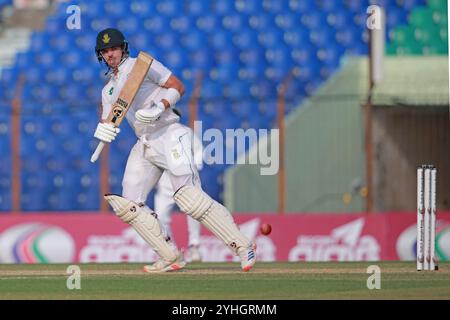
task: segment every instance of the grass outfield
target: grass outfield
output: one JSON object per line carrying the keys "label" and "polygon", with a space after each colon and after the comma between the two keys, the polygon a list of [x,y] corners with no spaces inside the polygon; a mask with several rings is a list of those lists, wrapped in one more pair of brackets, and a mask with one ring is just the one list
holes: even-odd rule
{"label": "grass outfield", "polygon": [[[160,274],[147,274],[141,271],[143,264],[80,264],[81,272],[81,290],[68,290],[66,286],[68,275],[66,271],[68,265],[62,264],[40,265],[0,265],[0,299],[162,299],[205,300],[212,299],[225,300],[234,299],[239,300],[248,299],[252,300],[267,299],[283,300],[328,299],[450,299],[450,262],[445,263],[441,262],[439,271],[415,271],[415,262],[373,262],[275,263],[259,263],[248,273],[241,272],[238,263],[202,263],[190,264],[182,271]],[[366,285],[368,277],[367,267],[374,264],[381,268],[381,290],[369,290]]]}

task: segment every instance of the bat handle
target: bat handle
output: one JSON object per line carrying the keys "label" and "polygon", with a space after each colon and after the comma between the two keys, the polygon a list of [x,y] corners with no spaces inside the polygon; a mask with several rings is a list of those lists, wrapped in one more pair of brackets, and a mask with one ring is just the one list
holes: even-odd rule
{"label": "bat handle", "polygon": [[106,144],[102,141],[100,141],[91,157],[90,161],[93,163],[97,160],[102,150],[105,145]]}

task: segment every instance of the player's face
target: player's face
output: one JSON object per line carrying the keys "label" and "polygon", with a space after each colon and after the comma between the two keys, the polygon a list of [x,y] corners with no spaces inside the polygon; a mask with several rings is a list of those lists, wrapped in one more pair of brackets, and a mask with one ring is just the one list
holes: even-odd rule
{"label": "player's face", "polygon": [[116,68],[119,64],[121,60],[122,56],[122,51],[121,47],[117,46],[119,47],[115,47],[104,49],[101,52],[101,53],[103,57],[111,68]]}

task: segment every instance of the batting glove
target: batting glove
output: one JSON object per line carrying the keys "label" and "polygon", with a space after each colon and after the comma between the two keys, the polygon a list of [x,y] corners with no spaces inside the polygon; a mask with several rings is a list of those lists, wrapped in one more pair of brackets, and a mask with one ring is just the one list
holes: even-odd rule
{"label": "batting glove", "polygon": [[157,120],[158,120],[161,115],[165,110],[165,106],[164,105],[161,101],[157,103],[152,105],[149,109],[141,109],[137,111],[135,115],[137,120],[138,120],[144,123],[151,123]]}
{"label": "batting glove", "polygon": [[94,132],[94,137],[106,143],[109,143],[115,139],[117,135],[120,131],[120,129],[109,123],[104,123],[100,122],[97,126],[95,133]]}

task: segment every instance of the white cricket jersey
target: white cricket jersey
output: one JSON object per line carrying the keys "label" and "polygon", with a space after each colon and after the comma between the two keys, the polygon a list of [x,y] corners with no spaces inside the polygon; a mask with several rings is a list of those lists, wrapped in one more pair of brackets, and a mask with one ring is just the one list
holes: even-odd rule
{"label": "white cricket jersey", "polygon": [[[136,122],[135,114],[137,110],[142,109],[150,108],[153,102],[158,103],[165,95],[165,93],[168,89],[161,87],[171,75],[171,71],[158,61],[154,59],[147,74],[144,79],[126,115],[127,120],[139,138],[145,134],[151,133],[159,129],[172,123],[179,122],[179,116],[174,113],[171,108],[166,109],[161,115],[158,120],[151,124],[145,124],[145,129],[140,121],[137,127]],[[118,96],[128,77],[137,58],[128,57],[119,67],[117,75],[111,74],[111,78],[102,91],[102,119],[105,120],[108,116],[111,110],[113,103],[117,100]]]}

